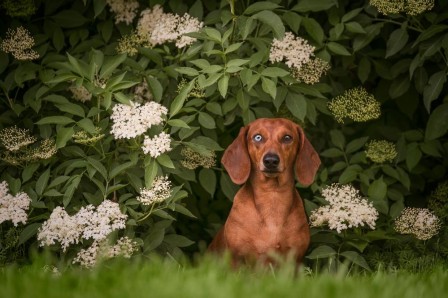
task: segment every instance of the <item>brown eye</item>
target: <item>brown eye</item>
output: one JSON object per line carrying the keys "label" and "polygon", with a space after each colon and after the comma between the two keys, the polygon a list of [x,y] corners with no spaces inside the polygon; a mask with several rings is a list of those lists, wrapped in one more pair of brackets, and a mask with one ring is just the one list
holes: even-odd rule
{"label": "brown eye", "polygon": [[283,138],[283,142],[286,143],[291,143],[293,139],[292,136],[289,135],[285,135]]}

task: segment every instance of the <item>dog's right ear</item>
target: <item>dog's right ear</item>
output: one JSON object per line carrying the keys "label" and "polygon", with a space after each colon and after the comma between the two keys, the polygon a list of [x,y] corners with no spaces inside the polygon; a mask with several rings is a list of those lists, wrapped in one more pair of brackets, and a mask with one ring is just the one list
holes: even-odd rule
{"label": "dog's right ear", "polygon": [[236,184],[244,184],[249,177],[251,168],[249,153],[248,153],[246,137],[247,131],[247,127],[241,128],[238,136],[229,146],[225,151],[221,161],[228,173],[232,181]]}

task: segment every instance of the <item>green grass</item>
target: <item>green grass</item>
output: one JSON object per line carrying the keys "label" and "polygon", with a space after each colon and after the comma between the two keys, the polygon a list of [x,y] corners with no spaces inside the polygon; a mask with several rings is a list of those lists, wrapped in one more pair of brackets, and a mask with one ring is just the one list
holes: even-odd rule
{"label": "green grass", "polygon": [[57,276],[42,269],[42,263],[36,262],[33,266],[17,267],[7,267],[0,270],[0,297],[9,298],[30,297],[34,298],[69,297],[179,297],[210,297],[214,298],[251,297],[304,297],[309,298],[342,297],[346,298],[353,297],[359,298],[370,297],[403,297],[407,298],[420,297],[448,297],[448,272],[440,267],[430,272],[415,274],[403,272],[390,273],[378,272],[367,274],[353,274],[349,276],[342,271],[336,274],[294,275],[288,268],[274,272],[269,270],[263,273],[246,270],[231,270],[221,262],[214,260],[202,260],[198,266],[182,266],[168,261],[119,261],[101,266],[94,270],[69,269]]}

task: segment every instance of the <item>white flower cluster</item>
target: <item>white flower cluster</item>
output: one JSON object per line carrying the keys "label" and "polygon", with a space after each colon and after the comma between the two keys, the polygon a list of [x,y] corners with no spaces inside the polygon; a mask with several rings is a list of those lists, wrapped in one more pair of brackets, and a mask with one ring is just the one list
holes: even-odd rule
{"label": "white flower cluster", "polygon": [[60,243],[64,252],[72,244],[77,244],[82,239],[93,239],[96,241],[104,240],[112,231],[125,228],[125,222],[128,216],[121,213],[118,203],[113,202],[109,200],[105,200],[95,209],[94,205],[89,205],[80,209],[75,215],[71,216],[67,213],[63,207],[56,207],[51,214],[49,219],[43,223],[38,232],[37,238],[41,246],[48,245],[54,245],[56,241]]}
{"label": "white flower cluster", "polygon": [[283,39],[273,39],[270,51],[269,60],[272,62],[278,62],[285,61],[285,64],[290,68],[300,69],[304,65],[308,63],[314,55],[315,47],[311,46],[306,40],[300,37],[296,37],[290,32],[286,32]]}
{"label": "white flower cluster", "polygon": [[414,208],[406,207],[402,212],[398,218],[396,218],[394,227],[397,232],[401,234],[410,234],[414,235],[417,239],[422,240],[427,240],[438,234],[441,227],[441,222],[438,217],[434,214],[428,209],[424,208]]}
{"label": "white flower cluster", "polygon": [[202,22],[186,13],[182,16],[177,15],[170,13],[164,13],[163,9],[160,5],[156,5],[151,9],[147,9],[142,11],[140,19],[137,26],[137,34],[145,38],[153,46],[169,42],[174,42],[175,40],[177,48],[182,48],[191,44],[197,40],[195,38],[184,36],[185,33],[196,32],[203,27],[203,22]]}
{"label": "white flower cluster", "polygon": [[142,147],[144,154],[148,154],[154,158],[156,158],[162,154],[171,151],[172,148],[170,147],[171,141],[170,135],[164,132],[159,133],[161,134],[155,136],[152,138],[145,136],[144,142]]}
{"label": "white flower cluster", "polygon": [[134,252],[138,250],[136,242],[129,238],[125,236],[117,240],[116,244],[112,246],[106,242],[108,240],[98,241],[94,241],[90,247],[86,249],[81,249],[73,261],[73,264],[79,263],[82,267],[90,268],[94,267],[99,261],[109,259],[114,257],[121,256],[126,258],[130,258]]}
{"label": "white flower cluster", "polygon": [[29,208],[31,201],[30,197],[26,193],[22,192],[19,193],[14,196],[10,194],[7,182],[4,181],[0,183],[0,224],[5,221],[13,221],[14,226],[18,226],[18,223],[26,224],[28,217],[26,212]]}
{"label": "white flower cluster", "polygon": [[160,203],[164,201],[170,197],[171,193],[171,182],[167,176],[159,176],[154,179],[153,184],[151,188],[145,188],[141,189],[140,194],[136,199],[144,205],[151,205],[155,203]]}
{"label": "white flower cluster", "polygon": [[117,24],[121,22],[125,22],[127,25],[131,24],[134,19],[136,15],[136,10],[138,9],[139,5],[138,1],[134,0],[106,0],[106,1],[110,8],[111,12],[115,13],[115,23]]}
{"label": "white flower cluster", "polygon": [[311,226],[315,227],[327,224],[331,230],[335,230],[339,233],[343,230],[350,228],[358,227],[368,225],[371,229],[375,229],[375,222],[379,215],[378,211],[373,207],[372,203],[361,197],[358,190],[356,190],[352,185],[341,185],[336,183],[322,190],[322,194],[325,200],[329,202],[329,205],[319,207],[318,209],[312,211],[310,218]]}
{"label": "white flower cluster", "polygon": [[115,139],[130,139],[145,133],[151,126],[161,124],[163,121],[163,117],[168,112],[167,108],[155,102],[148,102],[144,104],[136,103],[131,102],[131,105],[121,104],[116,104],[112,109],[112,113],[111,118],[113,122],[111,133],[114,135]]}

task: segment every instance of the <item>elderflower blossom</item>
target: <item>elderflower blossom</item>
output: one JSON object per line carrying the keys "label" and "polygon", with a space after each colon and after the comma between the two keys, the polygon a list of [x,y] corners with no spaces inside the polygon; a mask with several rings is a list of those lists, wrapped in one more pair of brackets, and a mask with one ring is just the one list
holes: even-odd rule
{"label": "elderflower blossom", "polygon": [[331,230],[335,230],[339,233],[343,230],[364,226],[368,226],[371,229],[375,229],[375,222],[379,216],[378,212],[368,200],[360,196],[359,191],[350,185],[341,185],[336,183],[322,190],[322,194],[325,200],[329,202],[329,205],[319,207],[318,209],[312,211],[310,217],[311,227],[321,226],[327,224]]}
{"label": "elderflower blossom", "polygon": [[145,79],[142,82],[135,86],[134,91],[134,97],[135,101],[141,103],[145,102],[150,101],[153,99],[153,96]]}
{"label": "elderflower blossom", "polygon": [[441,223],[438,217],[434,214],[428,209],[424,208],[416,208],[406,207],[402,212],[399,217],[395,219],[394,227],[397,232],[401,234],[410,234],[414,235],[417,239],[422,240],[427,240],[438,234],[441,227]]}
{"label": "elderflower blossom", "polygon": [[3,0],[0,2],[0,6],[5,9],[7,15],[8,15],[12,17],[25,17],[30,16],[34,14],[36,10],[36,6],[35,5],[34,0]]}
{"label": "elderflower blossom", "polygon": [[67,89],[70,91],[71,91],[73,98],[78,101],[83,102],[83,103],[91,100],[92,98],[92,93],[89,92],[85,87],[81,85],[79,86],[75,84],[73,84]]}
{"label": "elderflower blossom", "polygon": [[87,145],[92,145],[99,141],[100,140],[105,137],[105,134],[101,133],[101,128],[99,127],[95,127],[95,131],[92,133],[88,133],[87,131],[83,130],[78,131],[73,134],[73,141],[76,143]]}
{"label": "elderflower blossom", "polygon": [[428,206],[436,215],[442,219],[444,219],[448,218],[448,180],[438,184],[436,188],[431,194],[428,201]]}
{"label": "elderflower blossom", "polygon": [[48,220],[44,222],[38,231],[37,238],[41,246],[47,245],[47,246],[55,244],[59,242],[64,252],[72,244],[77,244],[82,239],[104,240],[112,231],[120,229],[124,229],[127,215],[121,213],[118,203],[113,202],[109,200],[105,200],[96,208],[92,205],[88,205],[82,208],[75,214],[71,216],[67,213],[63,207],[56,207],[52,212]]}
{"label": "elderflower blossom", "polygon": [[48,159],[58,152],[54,141],[50,139],[44,139],[40,144],[40,146],[36,148],[31,150],[29,154],[30,154],[30,158],[31,160],[42,159]]}
{"label": "elderflower blossom", "polygon": [[139,103],[131,102],[131,105],[121,104],[116,104],[112,109],[112,113],[111,118],[113,122],[111,133],[114,135],[115,139],[119,139],[123,138],[130,139],[145,133],[151,126],[160,124],[164,121],[162,117],[168,113],[167,108],[155,102],[148,102],[143,105]]}
{"label": "elderflower blossom", "polygon": [[300,69],[304,65],[309,62],[311,58],[314,54],[315,47],[311,46],[306,40],[300,37],[296,37],[290,32],[286,32],[283,39],[278,39],[274,38],[271,47],[269,57],[270,62],[280,62],[285,60],[285,64],[290,68],[296,67],[294,68]]}
{"label": "elderflower blossom", "polygon": [[210,168],[216,165],[216,156],[215,152],[211,151],[208,151],[208,155],[203,155],[195,151],[188,147],[183,147],[181,151],[181,155],[184,157],[181,161],[182,166],[189,169],[195,169],[201,166],[205,168]]}
{"label": "elderflower blossom", "polygon": [[171,13],[164,13],[163,9],[160,5],[156,5],[151,9],[147,9],[142,11],[140,19],[137,26],[137,34],[145,39],[153,46],[175,41],[178,48],[181,48],[191,44],[197,40],[191,37],[185,36],[184,34],[192,32],[196,32],[203,27],[203,23],[186,13],[182,17]]}
{"label": "elderflower blossom", "polygon": [[37,137],[31,136],[29,129],[22,129],[14,126],[12,127],[5,128],[0,131],[0,142],[7,150],[12,151],[17,151],[22,148],[37,141]]}
{"label": "elderflower blossom", "polygon": [[115,23],[117,24],[121,22],[123,22],[127,24],[128,25],[132,23],[136,15],[136,12],[139,6],[139,5],[138,1],[134,0],[106,0],[107,3],[110,7],[111,12],[115,13]]}
{"label": "elderflower blossom", "polygon": [[26,193],[22,192],[19,193],[14,196],[9,193],[9,188],[7,183],[8,182],[4,181],[0,183],[0,223],[7,221],[13,221],[14,226],[18,227],[18,223],[26,224],[28,217],[26,212],[29,208],[31,201],[30,197]]}
{"label": "elderflower blossom", "polygon": [[366,156],[374,162],[377,163],[391,162],[396,158],[397,154],[396,147],[394,143],[383,140],[372,140],[366,145],[367,149],[365,150]]}
{"label": "elderflower blossom", "polygon": [[162,154],[166,152],[168,152],[172,150],[171,146],[170,148],[171,140],[170,135],[164,132],[159,133],[161,134],[155,136],[152,138],[145,136],[144,142],[142,147],[143,153],[148,154],[154,158],[156,158]]}
{"label": "elderflower blossom", "polygon": [[6,34],[6,38],[4,38],[0,46],[3,52],[10,53],[18,60],[33,60],[39,58],[39,54],[31,48],[35,45],[34,38],[30,34],[28,30],[21,26],[14,30],[10,29],[9,28]]}
{"label": "elderflower blossom", "polygon": [[[201,88],[197,80],[196,80],[194,84],[192,89],[188,92],[187,96],[187,100],[189,98],[204,98],[205,96],[205,92],[203,88]],[[188,81],[186,79],[182,78],[177,87],[177,93],[180,93],[182,89],[183,88],[187,85]]]}
{"label": "elderflower blossom", "polygon": [[329,111],[330,110],[338,123],[344,123],[344,119],[348,118],[356,122],[366,122],[366,121],[379,118],[381,113],[380,104],[377,100],[362,87],[351,89],[346,91],[342,94],[331,100],[328,104]]}
{"label": "elderflower blossom", "polygon": [[78,263],[82,266],[86,268],[93,268],[98,262],[115,257],[120,256],[127,258],[130,258],[134,252],[138,250],[136,242],[129,238],[125,236],[117,240],[116,244],[112,246],[104,240],[102,241],[94,241],[90,247],[86,249],[81,249],[77,255],[74,259],[72,263],[74,264]]}
{"label": "elderflower blossom", "polygon": [[160,203],[164,201],[170,197],[171,193],[171,182],[167,176],[159,176],[154,179],[153,184],[151,188],[144,188],[140,190],[140,196],[137,197],[137,200],[141,202],[144,205],[151,205],[155,203]]}
{"label": "elderflower blossom", "polygon": [[370,5],[374,7],[381,13],[385,15],[392,14],[397,14],[401,12],[405,12],[406,14],[413,15],[417,15],[427,10],[431,10],[434,6],[434,0],[406,0],[408,1],[402,0],[370,0]]}
{"label": "elderflower blossom", "polygon": [[306,63],[299,69],[294,67],[291,71],[292,76],[299,82],[301,82],[312,85],[313,84],[318,83],[322,75],[326,74],[329,71],[330,67],[328,62],[323,60],[319,58],[311,59]]}

